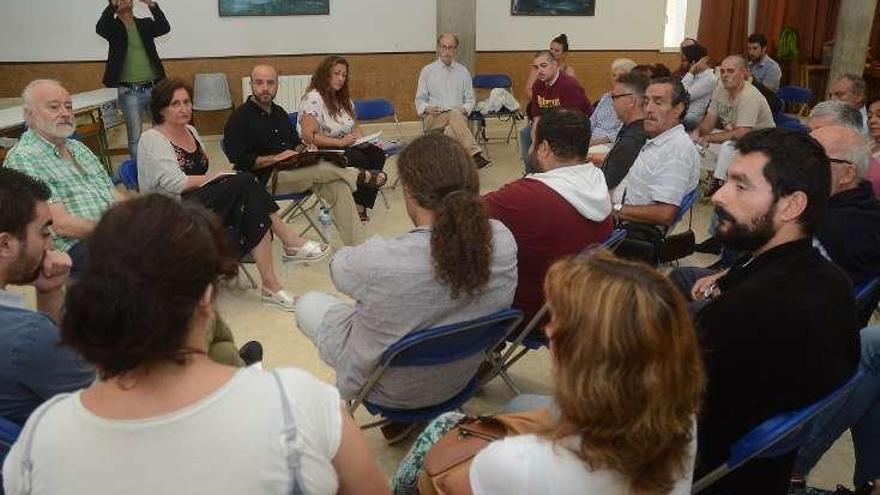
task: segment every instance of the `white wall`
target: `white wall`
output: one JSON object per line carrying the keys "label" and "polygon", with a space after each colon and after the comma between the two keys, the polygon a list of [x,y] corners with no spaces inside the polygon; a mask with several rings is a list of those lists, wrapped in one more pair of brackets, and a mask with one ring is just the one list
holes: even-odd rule
{"label": "white wall", "polygon": [[[361,53],[434,51],[436,20],[435,0],[330,0],[330,16],[219,17],[217,0],[160,0],[160,5],[171,23],[172,32],[156,40],[162,58],[179,58],[248,55],[322,53]],[[94,33],[94,26],[106,1],[102,0],[0,0],[0,61],[50,61],[105,60],[107,47],[106,42]],[[148,9],[136,0],[136,15],[145,16]]]}
{"label": "white wall", "polygon": [[595,17],[539,17],[510,15],[510,0],[477,0],[477,51],[510,51],[533,50],[547,47],[551,39],[561,33],[567,33],[571,50],[657,50],[663,47],[666,2],[661,0],[596,0]]}

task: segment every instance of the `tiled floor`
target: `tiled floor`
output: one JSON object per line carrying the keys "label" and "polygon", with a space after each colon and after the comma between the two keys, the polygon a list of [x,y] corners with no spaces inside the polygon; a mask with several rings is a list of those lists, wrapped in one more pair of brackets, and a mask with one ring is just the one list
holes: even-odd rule
{"label": "tiled floor", "polygon": [[[313,345],[299,332],[291,315],[262,305],[256,289],[227,288],[221,291],[217,307],[233,330],[239,344],[257,339],[265,345],[265,367],[294,366],[302,368],[329,382],[334,381],[333,371],[321,362]],[[813,473],[810,484],[831,489],[836,483],[849,484],[852,476],[853,457],[850,439],[847,433],[836,443]],[[494,165],[480,172],[483,191],[491,191],[518,177],[521,169],[518,160],[518,142],[505,143],[501,140],[488,145]],[[311,290],[335,291],[329,278],[327,260],[310,266],[282,264],[279,259],[277,266],[281,278],[287,288],[298,294]],[[402,194],[399,188],[385,192],[389,208],[378,202],[367,229],[371,235],[397,235],[413,227],[403,208]],[[550,393],[549,357],[545,349],[530,353],[513,367],[512,374],[524,391],[535,393]],[[484,388],[465,406],[468,413],[496,413],[514,395],[497,379]],[[408,448],[408,443],[394,447],[388,447],[376,429],[365,432],[370,446],[383,471],[390,476]],[[227,169],[229,165],[219,146],[220,136],[205,136],[204,140],[211,159],[211,169]],[[710,209],[706,203],[698,203],[693,219],[698,240],[705,236]],[[713,256],[695,255],[680,264],[705,266],[715,260]],[[422,131],[418,123],[406,123],[403,132],[412,138]],[[386,167],[392,182],[396,176],[395,159],[391,158]],[[505,131],[490,124],[490,137],[506,135]],[[392,126],[378,125],[387,135],[393,135]],[[358,421],[365,422],[369,416],[361,411],[357,414]],[[114,134],[112,141],[121,141],[120,136]],[[293,223],[302,229],[302,219]],[[313,232],[306,237],[317,238]],[[276,246],[276,253],[280,252],[280,246]]]}

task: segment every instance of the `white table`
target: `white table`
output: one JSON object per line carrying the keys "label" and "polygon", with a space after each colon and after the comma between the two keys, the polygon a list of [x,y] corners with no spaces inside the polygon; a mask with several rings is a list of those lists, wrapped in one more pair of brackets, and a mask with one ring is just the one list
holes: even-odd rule
{"label": "white table", "polygon": [[[103,103],[117,99],[117,88],[102,88],[72,95],[73,110],[74,114],[81,114],[92,111],[100,107]],[[0,130],[24,126],[24,109],[22,105],[10,107],[0,110]]]}

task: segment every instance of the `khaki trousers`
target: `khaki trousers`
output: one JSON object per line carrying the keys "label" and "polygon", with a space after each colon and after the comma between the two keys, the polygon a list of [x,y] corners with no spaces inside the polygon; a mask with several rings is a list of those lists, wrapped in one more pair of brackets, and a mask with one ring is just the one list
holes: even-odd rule
{"label": "khaki trousers", "polygon": [[481,152],[481,148],[477,145],[475,138],[468,127],[466,117],[460,112],[456,110],[452,110],[433,116],[426,113],[424,119],[426,131],[442,129],[444,134],[458,141],[468,152],[471,155]]}
{"label": "khaki trousers", "polygon": [[310,189],[330,207],[335,223],[340,233],[342,243],[347,246],[357,245],[365,241],[365,230],[359,218],[352,194],[357,185],[358,169],[352,167],[342,168],[327,162],[319,162],[318,164],[298,169],[282,171],[278,176],[277,193],[303,192]]}

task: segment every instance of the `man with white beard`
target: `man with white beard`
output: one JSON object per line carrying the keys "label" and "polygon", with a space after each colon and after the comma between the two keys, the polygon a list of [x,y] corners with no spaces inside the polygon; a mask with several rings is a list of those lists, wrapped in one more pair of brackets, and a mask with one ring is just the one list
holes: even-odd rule
{"label": "man with white beard", "polygon": [[52,221],[52,239],[55,249],[68,253],[73,262],[71,277],[82,271],[85,258],[85,246],[81,241],[93,230],[99,218],[108,207],[121,198],[97,157],[82,142],[69,138],[75,132],[75,121],[70,94],[58,81],[41,79],[30,82],[22,94],[28,129],[7,155],[4,165],[41,180],[47,185],[51,193],[48,203]]}

